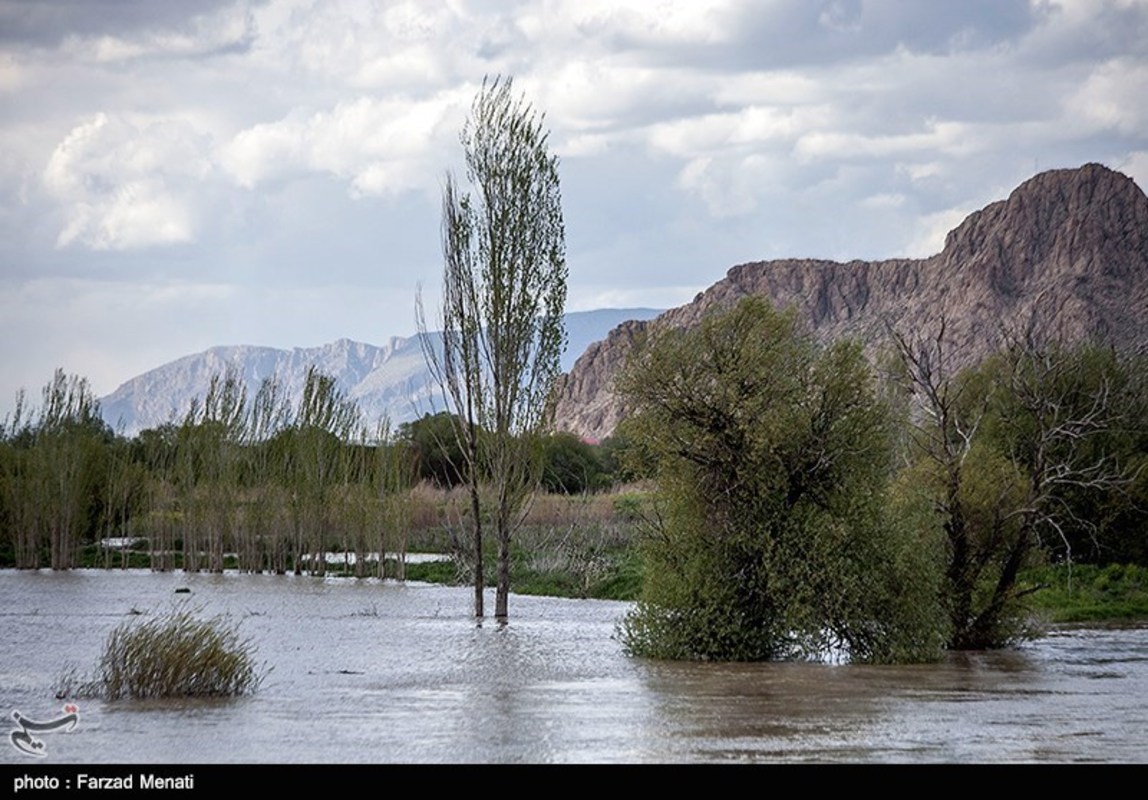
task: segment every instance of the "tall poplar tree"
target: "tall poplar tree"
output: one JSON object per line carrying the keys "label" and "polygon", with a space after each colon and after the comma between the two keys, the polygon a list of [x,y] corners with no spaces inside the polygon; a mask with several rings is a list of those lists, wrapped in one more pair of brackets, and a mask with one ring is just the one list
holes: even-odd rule
{"label": "tall poplar tree", "polygon": [[[514,94],[511,78],[485,79],[460,137],[465,153],[466,177],[472,191],[465,191],[448,172],[443,193],[442,239],[444,258],[441,355],[428,345],[424,353],[448,403],[457,414],[454,431],[465,455],[471,511],[476,617],[483,617],[483,532],[484,510],[495,529],[498,542],[498,572],[495,617],[503,622],[507,617],[511,536],[526,498],[538,483],[540,461],[537,439],[552,419],[550,395],[566,340],[563,318],[566,295],[567,272],[557,157],[549,153],[543,117],[522,96]],[[479,486],[482,479],[490,482],[490,496],[485,502]],[[420,330],[428,330],[419,299]]]}

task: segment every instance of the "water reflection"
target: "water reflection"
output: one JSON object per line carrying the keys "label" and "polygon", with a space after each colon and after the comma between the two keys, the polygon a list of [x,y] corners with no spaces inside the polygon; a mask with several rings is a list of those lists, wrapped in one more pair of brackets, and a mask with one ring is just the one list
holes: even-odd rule
{"label": "water reflection", "polygon": [[[232,701],[82,702],[77,729],[50,740],[47,760],[63,762],[663,762],[694,761],[1148,761],[1143,735],[1148,723],[1148,628],[1063,630],[1013,651],[953,655],[941,664],[895,667],[804,664],[697,664],[642,661],[625,657],[612,634],[628,604],[514,596],[510,626],[476,625],[469,617],[470,589],[303,577],[83,572],[0,573],[0,625],[7,645],[0,655],[4,710],[51,716],[59,710],[51,687],[63,664],[94,665],[106,634],[135,611],[147,614],[190,602],[204,614],[230,614],[257,643],[259,657],[272,668],[257,696]],[[0,760],[19,764],[24,757],[8,746]]]}

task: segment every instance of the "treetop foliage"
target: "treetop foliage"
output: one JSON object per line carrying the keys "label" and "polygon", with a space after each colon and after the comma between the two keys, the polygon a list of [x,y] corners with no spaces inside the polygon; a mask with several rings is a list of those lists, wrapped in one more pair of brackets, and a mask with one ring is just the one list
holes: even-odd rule
{"label": "treetop foliage", "polygon": [[465,155],[467,179],[474,193],[463,190],[449,172],[444,186],[442,233],[445,266],[442,317],[443,353],[441,359],[432,351],[426,352],[429,367],[446,391],[450,406],[465,417],[473,412],[477,425],[494,432],[524,433],[535,429],[545,420],[551,384],[557,375],[566,337],[562,316],[566,299],[567,265],[557,157],[549,152],[544,117],[513,91],[512,78],[485,79],[460,136]]}

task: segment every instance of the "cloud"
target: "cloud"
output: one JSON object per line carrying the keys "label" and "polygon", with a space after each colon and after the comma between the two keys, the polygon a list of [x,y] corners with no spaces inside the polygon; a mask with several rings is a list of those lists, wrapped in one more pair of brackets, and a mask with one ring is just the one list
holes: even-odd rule
{"label": "cloud", "polygon": [[1148,54],[1148,5],[1141,0],[1049,0],[1033,7],[1039,11],[1041,24],[1016,47],[1018,60],[1025,64],[1045,67],[1081,64],[1106,60],[1115,56],[1135,54],[1142,58]]}
{"label": "cloud", "polygon": [[925,119],[918,131],[875,135],[858,134],[840,131],[813,131],[802,136],[795,145],[794,153],[797,158],[813,161],[826,159],[843,160],[869,160],[877,158],[901,158],[921,153],[958,155],[970,153],[975,147],[976,138],[971,135],[970,126],[960,122]]}
{"label": "cloud", "polygon": [[10,93],[20,88],[24,82],[24,69],[12,54],[0,53],[0,93]]}
{"label": "cloud", "polygon": [[863,207],[875,209],[895,209],[904,205],[906,200],[905,195],[900,193],[878,193],[865,198],[860,202]]}
{"label": "cloud", "polygon": [[134,119],[101,113],[74,128],[55,148],[43,172],[44,186],[63,209],[66,220],[56,242],[57,246],[84,245],[97,250],[125,250],[193,241],[195,236],[196,210],[189,190],[211,175],[210,140],[185,121],[176,119]]}
{"label": "cloud", "polygon": [[79,203],[75,205],[70,220],[56,241],[61,248],[79,240],[98,250],[112,249],[123,250],[192,241],[192,223],[187,209],[152,181],[125,182],[97,205]]}
{"label": "cloud", "polygon": [[59,47],[70,56],[93,62],[112,62],[144,57],[181,58],[241,48],[249,42],[253,33],[248,3],[231,0],[149,0],[145,2],[91,2],[87,0],[0,0],[0,40],[48,48]]}
{"label": "cloud", "polygon": [[439,2],[401,2],[377,3],[354,0],[338,3],[301,1],[274,2],[253,11],[254,27],[259,32],[252,49],[253,61],[274,74],[292,73],[303,83],[334,83],[353,92],[434,91],[456,82],[462,75],[477,80],[486,72],[513,72],[505,56],[521,49],[521,33],[512,26],[512,6],[496,2],[488,9],[477,8],[475,3]]}
{"label": "cloud", "polygon": [[738,158],[720,158],[702,157],[691,160],[679,173],[678,186],[686,190],[700,195],[711,216],[720,217],[747,215],[757,210],[759,198],[776,186],[776,176],[784,172],[784,166],[763,154],[751,154]]}
{"label": "cloud", "polygon": [[922,216],[917,222],[917,233],[897,255],[914,258],[924,258],[942,252],[947,234],[958,226],[975,208],[964,208],[953,208]]}
{"label": "cloud", "polygon": [[238,185],[250,189],[260,184],[310,172],[323,172],[349,181],[353,195],[396,194],[405,190],[437,188],[436,178],[445,162],[444,151],[456,135],[464,113],[463,96],[469,103],[470,91],[442,93],[423,100],[379,99],[365,96],[304,118],[292,117],[275,122],[256,125],[239,132],[223,150],[222,164]]}
{"label": "cloud", "polygon": [[719,70],[767,70],[785,67],[846,64],[901,48],[914,53],[945,54],[988,47],[1024,34],[1037,24],[1042,14],[1026,0],[975,0],[959,3],[914,3],[901,0],[824,0],[776,0],[768,3],[723,2],[671,5],[645,3],[640,10],[632,3],[613,13],[602,11],[597,15],[602,36],[619,49],[640,53],[647,63],[689,63],[696,67]]}
{"label": "cloud", "polygon": [[1116,165],[1117,169],[1132,178],[1143,191],[1148,185],[1148,150],[1140,150],[1129,154]]}
{"label": "cloud", "polygon": [[1128,58],[1117,58],[1099,65],[1064,103],[1064,112],[1078,127],[1129,135],[1141,135],[1148,130],[1148,111],[1143,100],[1148,96],[1148,63]]}
{"label": "cloud", "polygon": [[608,0],[594,0],[590,2],[556,4],[560,16],[564,15],[574,28],[585,36],[623,43],[625,47],[643,50],[676,45],[721,44],[735,38],[739,3],[728,0],[699,0],[687,3],[612,2]]}

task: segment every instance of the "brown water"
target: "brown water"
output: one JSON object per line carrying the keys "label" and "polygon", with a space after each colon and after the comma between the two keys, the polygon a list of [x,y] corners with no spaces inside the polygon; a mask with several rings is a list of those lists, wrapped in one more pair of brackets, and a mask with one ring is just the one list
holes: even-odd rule
{"label": "brown water", "polygon": [[613,636],[616,622],[630,607],[624,603],[512,596],[510,627],[476,626],[468,616],[470,589],[289,576],[195,575],[89,571],[64,573],[0,571],[0,711],[13,731],[12,711],[43,722],[61,715],[62,702],[53,697],[54,680],[68,664],[91,669],[108,632],[135,612],[153,613],[188,603],[206,615],[228,613],[257,644],[259,659],[272,668],[257,695],[230,701],[122,702],[79,701],[79,721],[72,731],[42,734],[46,757],[34,760],[3,740],[0,763],[187,762],[722,762],[736,761],[943,762],[1148,761],[1148,627],[1060,630],[1012,651],[956,655],[941,664],[897,667],[802,664],[687,664],[642,661],[626,657]]}

